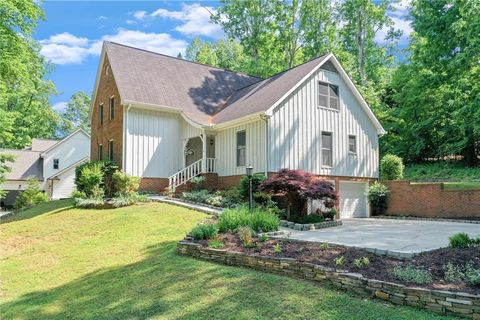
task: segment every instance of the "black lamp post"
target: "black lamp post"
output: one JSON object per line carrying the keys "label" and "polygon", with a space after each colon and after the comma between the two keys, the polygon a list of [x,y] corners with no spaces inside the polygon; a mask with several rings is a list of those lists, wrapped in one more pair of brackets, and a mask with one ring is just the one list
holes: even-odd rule
{"label": "black lamp post", "polygon": [[253,207],[253,188],[252,183],[253,169],[254,168],[250,165],[246,167],[246,173],[248,177],[249,181],[249,210],[252,211]]}

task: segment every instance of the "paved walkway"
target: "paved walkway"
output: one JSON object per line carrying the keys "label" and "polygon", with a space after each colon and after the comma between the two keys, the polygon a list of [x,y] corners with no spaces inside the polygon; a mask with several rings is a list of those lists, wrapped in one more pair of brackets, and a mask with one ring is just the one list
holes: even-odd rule
{"label": "paved walkway", "polygon": [[465,223],[430,221],[404,220],[376,219],[345,219],[342,226],[312,231],[298,231],[285,228],[281,228],[288,232],[288,238],[316,242],[328,242],[334,244],[372,249],[378,253],[384,253],[407,258],[424,251],[428,251],[449,246],[448,238],[454,234],[460,232],[464,232],[472,236],[476,237],[480,235],[480,225],[476,224]]}
{"label": "paved walkway", "polygon": [[187,208],[209,214],[217,216],[223,211],[221,210],[199,204],[189,203],[184,201],[171,198],[163,196],[150,196],[149,198],[153,201],[161,202],[165,203],[179,206]]}

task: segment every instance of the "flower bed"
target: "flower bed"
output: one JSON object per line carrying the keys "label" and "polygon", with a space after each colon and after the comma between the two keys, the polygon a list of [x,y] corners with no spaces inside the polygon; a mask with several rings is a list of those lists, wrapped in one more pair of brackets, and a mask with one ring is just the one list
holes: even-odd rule
{"label": "flower bed", "polygon": [[[439,263],[447,261],[461,261],[467,259],[475,259],[477,267],[480,259],[478,248],[452,249],[441,249],[421,255],[408,263],[415,265],[422,265],[431,267],[433,283],[410,288],[408,283],[402,283],[387,272],[387,266],[401,266],[404,262],[384,257],[379,257],[360,249],[349,248],[308,243],[290,242],[269,239],[254,247],[245,247],[237,236],[232,234],[219,235],[217,241],[221,241],[225,246],[221,249],[207,248],[208,241],[196,241],[186,240],[178,243],[178,249],[180,253],[203,259],[231,265],[242,266],[324,283],[346,290],[361,296],[381,299],[399,305],[408,305],[426,309],[442,314],[452,314],[476,319],[480,317],[480,287],[462,284],[442,283],[439,278]],[[340,255],[344,260],[344,265],[339,267],[338,262]],[[361,262],[351,264],[353,260]]]}

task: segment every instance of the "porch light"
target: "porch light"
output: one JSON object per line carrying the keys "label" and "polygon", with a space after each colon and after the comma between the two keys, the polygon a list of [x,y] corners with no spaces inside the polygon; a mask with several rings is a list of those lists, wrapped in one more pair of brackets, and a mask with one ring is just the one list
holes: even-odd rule
{"label": "porch light", "polygon": [[246,167],[246,175],[248,176],[249,184],[249,211],[252,211],[253,207],[253,188],[252,181],[253,171],[253,167],[250,165]]}

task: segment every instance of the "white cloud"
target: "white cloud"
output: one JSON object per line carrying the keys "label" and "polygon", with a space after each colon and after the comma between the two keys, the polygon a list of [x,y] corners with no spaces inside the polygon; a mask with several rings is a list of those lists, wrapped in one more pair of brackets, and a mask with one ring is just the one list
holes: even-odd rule
{"label": "white cloud", "polygon": [[101,52],[103,41],[110,41],[169,55],[176,56],[179,52],[183,53],[188,45],[186,41],[173,38],[170,34],[164,33],[147,33],[137,30],[119,29],[116,34],[109,35],[105,35],[100,39],[88,40],[90,39],[77,37],[68,33],[54,35],[47,39],[39,41],[42,46],[41,53],[49,60],[56,64],[62,65],[69,64],[78,64],[83,62],[88,56],[98,56]]}
{"label": "white cloud", "polygon": [[[393,22],[393,29],[399,30],[403,33],[399,40],[399,44],[404,45],[408,43],[411,34],[413,30],[411,26],[411,20],[409,14],[411,7],[411,0],[402,0],[392,4],[392,9],[388,13]],[[375,40],[380,43],[385,43],[385,38],[387,34],[389,28],[385,28],[376,33]]]}
{"label": "white cloud", "polygon": [[132,14],[136,19],[141,20],[157,18],[171,19],[182,22],[178,25],[173,29],[183,34],[191,36],[192,35],[202,35],[214,38],[219,38],[223,36],[223,32],[219,25],[212,23],[210,20],[210,15],[216,12],[213,7],[204,7],[197,3],[191,4],[183,4],[181,11],[172,11],[161,8],[156,10],[150,14],[144,11],[138,11]]}
{"label": "white cloud", "polygon": [[108,20],[108,17],[102,15],[98,18],[101,20]]}
{"label": "white cloud", "polygon": [[52,107],[53,110],[58,112],[62,112],[66,110],[67,106],[67,102],[62,101],[62,102],[55,103]]}

